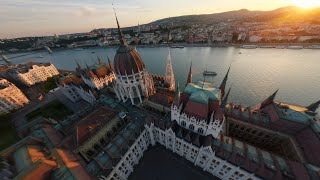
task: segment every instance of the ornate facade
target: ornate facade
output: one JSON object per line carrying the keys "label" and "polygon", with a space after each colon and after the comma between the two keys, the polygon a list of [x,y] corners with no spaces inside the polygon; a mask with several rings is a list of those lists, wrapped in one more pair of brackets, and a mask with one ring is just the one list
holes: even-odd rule
{"label": "ornate facade", "polygon": [[125,38],[122,33],[119,25],[117,17],[116,19],[118,27],[119,39],[121,44],[114,58],[114,68],[116,76],[116,82],[114,86],[114,89],[119,100],[125,102],[130,99],[132,104],[137,104],[136,100],[141,103],[143,98],[146,98],[155,93],[155,89],[153,79],[150,73],[146,70],[145,65],[143,61],[137,51],[131,48],[126,42]]}
{"label": "ornate facade", "polygon": [[47,80],[47,78],[59,75],[58,71],[53,64],[49,63],[36,63],[30,62],[32,63],[22,64],[24,65],[19,65],[15,68],[9,70],[8,73],[11,77],[25,85],[29,86],[33,85],[37,83],[43,82]]}
{"label": "ornate facade", "polygon": [[8,113],[9,112],[14,109],[16,109],[23,106],[28,103],[29,103],[29,101],[25,95],[21,92],[21,90],[12,83],[6,80],[7,79],[1,79],[0,77],[0,114]]}
{"label": "ornate facade", "polygon": [[96,99],[90,88],[90,87],[87,86],[82,79],[74,75],[69,75],[61,78],[60,79],[59,86],[63,93],[67,98],[73,102],[76,102],[82,99],[91,104],[93,104],[96,100]]}
{"label": "ornate facade", "polygon": [[98,89],[99,90],[106,86],[107,86],[112,83],[115,79],[115,75],[113,72],[111,64],[109,60],[109,65],[103,63],[99,57],[96,58],[98,58],[98,62],[93,65],[89,67],[87,64],[86,69],[82,69],[80,65],[77,62],[77,71],[80,73],[81,77],[86,84],[92,88]]}

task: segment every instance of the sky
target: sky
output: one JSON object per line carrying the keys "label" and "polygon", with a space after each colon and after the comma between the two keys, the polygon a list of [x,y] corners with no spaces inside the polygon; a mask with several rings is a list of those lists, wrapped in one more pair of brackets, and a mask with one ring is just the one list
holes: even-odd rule
{"label": "sky", "polygon": [[148,23],[162,18],[185,15],[196,14],[207,14],[241,9],[258,10],[270,10],[285,6],[296,5],[302,2],[311,1],[308,3],[316,2],[320,2],[320,0],[0,0],[0,38],[11,38],[29,36],[36,36],[73,33],[80,32],[87,32],[97,28],[106,28],[115,27],[116,25],[113,13],[112,4],[114,2],[119,20],[122,27],[130,26],[140,24]]}

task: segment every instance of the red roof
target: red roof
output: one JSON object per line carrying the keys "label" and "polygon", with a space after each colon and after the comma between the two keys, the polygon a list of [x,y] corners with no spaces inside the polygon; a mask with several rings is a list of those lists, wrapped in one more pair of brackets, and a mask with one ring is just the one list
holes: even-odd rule
{"label": "red roof", "polygon": [[117,115],[117,111],[105,107],[101,107],[96,110],[78,122],[78,123],[75,128],[76,128],[76,138],[77,142],[76,142],[78,146],[80,145],[90,138],[98,129],[102,127],[111,120]]}
{"label": "red roof", "polygon": [[319,139],[313,130],[309,127],[308,127],[296,135],[296,138],[303,151],[304,155],[309,163],[314,164],[318,166],[320,166],[320,154],[319,156],[320,148],[320,141]]}
{"label": "red roof", "polygon": [[208,113],[208,106],[209,105],[200,103],[193,101],[188,101],[188,102],[185,107],[184,112],[189,115],[194,116],[201,119],[207,119]]}
{"label": "red roof", "polygon": [[139,54],[137,52],[127,45],[121,45],[117,51],[117,52],[114,58],[114,67],[117,74],[122,75],[130,75],[138,73],[138,72],[143,70],[145,67],[145,65]]}

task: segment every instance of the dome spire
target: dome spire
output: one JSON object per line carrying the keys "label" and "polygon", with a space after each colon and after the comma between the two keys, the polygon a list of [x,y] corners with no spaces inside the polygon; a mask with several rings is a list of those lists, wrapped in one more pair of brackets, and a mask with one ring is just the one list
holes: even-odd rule
{"label": "dome spire", "polygon": [[119,36],[119,40],[121,44],[122,45],[126,45],[127,44],[124,36],[120,28],[120,27],[117,16],[114,6],[113,8],[117,24],[118,32]]}

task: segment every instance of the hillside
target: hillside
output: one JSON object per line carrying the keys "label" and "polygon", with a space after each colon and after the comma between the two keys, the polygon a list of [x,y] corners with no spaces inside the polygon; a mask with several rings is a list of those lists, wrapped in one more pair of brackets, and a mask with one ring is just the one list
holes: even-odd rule
{"label": "hillside", "polygon": [[316,23],[320,23],[320,7],[315,8],[306,10],[301,8],[292,6],[287,6],[289,7],[285,7],[270,11],[250,11],[246,9],[243,9],[235,11],[231,11],[219,13],[199,15],[192,15],[173,17],[162,19],[149,23],[149,25],[166,25],[173,24],[177,25],[188,24],[212,24],[217,22],[226,21],[250,21],[271,21],[288,22],[307,21],[311,21]]}

